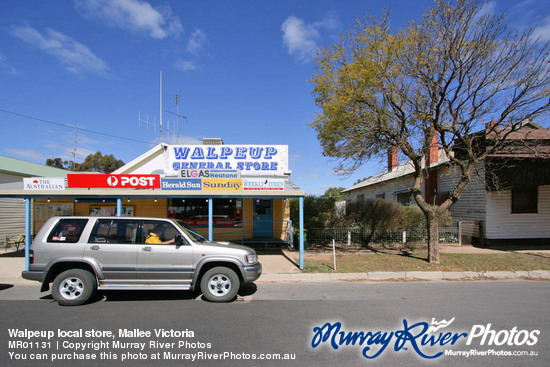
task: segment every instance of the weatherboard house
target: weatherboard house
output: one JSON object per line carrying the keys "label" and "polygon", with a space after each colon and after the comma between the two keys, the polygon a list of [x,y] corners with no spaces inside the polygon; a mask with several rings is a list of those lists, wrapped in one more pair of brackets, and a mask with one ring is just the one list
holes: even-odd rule
{"label": "weatherboard house", "polygon": [[[478,164],[470,182],[465,189],[460,198],[450,209],[452,217],[457,221],[477,222],[482,231],[473,234],[479,239],[482,235],[486,245],[493,245],[506,243],[517,245],[540,243],[547,243],[550,239],[550,154],[550,130],[528,120],[519,130],[506,137],[511,143]],[[371,177],[343,191],[347,202],[366,199],[381,199],[399,202],[404,205],[414,205],[411,189],[414,183],[412,162],[397,163],[397,153],[393,150],[388,150],[388,166],[386,171]],[[437,204],[448,198],[460,178],[459,169],[450,167],[443,151],[435,143],[429,152],[428,163],[425,169],[427,175],[422,188],[425,199],[430,203]],[[490,128],[476,133],[485,141],[489,141]]]}
{"label": "weatherboard house", "polygon": [[[94,215],[103,216],[168,217],[183,220],[209,240],[228,241],[246,244],[256,243],[266,246],[271,243],[282,244],[293,244],[293,227],[304,228],[300,223],[290,222],[290,198],[299,198],[300,217],[303,224],[303,200],[305,193],[290,181],[291,172],[288,165],[288,145],[225,145],[221,139],[203,139],[203,145],[170,145],[161,143],[125,165],[111,174],[66,172],[63,178],[47,178],[47,185],[24,185],[21,179],[8,186],[0,184],[0,198],[12,198],[25,199],[25,232],[29,239],[51,216],[66,214],[84,216]],[[298,242],[300,247],[300,266],[303,267],[303,233],[300,229]]]}

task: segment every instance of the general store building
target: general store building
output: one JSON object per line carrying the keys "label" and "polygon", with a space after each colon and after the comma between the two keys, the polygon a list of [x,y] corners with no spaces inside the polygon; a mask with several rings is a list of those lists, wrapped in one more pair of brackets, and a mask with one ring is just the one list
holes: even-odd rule
{"label": "general store building", "polygon": [[[290,198],[298,198],[300,203],[300,217],[303,224],[303,198],[306,194],[291,182],[288,161],[288,145],[225,145],[221,139],[204,139],[202,145],[177,145],[159,144],[111,174],[81,173],[68,173],[66,179],[51,178],[46,186],[25,186],[22,182],[18,188],[11,187],[7,189],[0,186],[0,197],[23,198],[26,202],[26,231],[29,238],[38,231],[48,218],[55,215],[165,217],[180,219],[188,223],[209,240],[230,241],[235,243],[268,245],[272,243],[292,246],[295,227],[300,229],[304,226],[290,221]],[[303,269],[303,234],[299,231],[300,265]]]}

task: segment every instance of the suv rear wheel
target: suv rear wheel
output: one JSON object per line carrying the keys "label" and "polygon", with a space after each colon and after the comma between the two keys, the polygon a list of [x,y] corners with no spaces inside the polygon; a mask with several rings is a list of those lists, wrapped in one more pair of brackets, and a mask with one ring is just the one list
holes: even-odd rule
{"label": "suv rear wheel", "polygon": [[60,305],[71,306],[81,305],[90,299],[95,292],[97,287],[95,276],[88,271],[81,269],[70,269],[59,274],[54,280],[52,286],[52,293],[53,297]]}
{"label": "suv rear wheel", "polygon": [[236,273],[231,269],[224,267],[214,267],[206,272],[202,278],[201,283],[201,291],[206,299],[213,302],[228,302],[235,298],[240,286],[240,282]]}

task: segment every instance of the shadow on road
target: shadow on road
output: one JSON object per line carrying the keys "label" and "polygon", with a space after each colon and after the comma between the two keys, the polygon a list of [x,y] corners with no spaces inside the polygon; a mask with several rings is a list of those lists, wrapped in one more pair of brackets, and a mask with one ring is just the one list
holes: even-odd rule
{"label": "shadow on road", "polygon": [[[110,302],[147,301],[156,301],[191,300],[200,300],[208,302],[202,295],[200,291],[161,290],[134,291],[130,290],[118,290],[116,291],[98,291],[94,297],[86,304],[93,304],[101,301]],[[257,292],[257,287],[254,283],[248,284],[242,284],[238,292],[238,296],[233,301],[238,301],[242,297],[251,296]],[[43,300],[54,300],[50,292],[39,299]],[[12,285],[0,284],[0,291],[14,286]]]}
{"label": "shadow on road", "polygon": [[0,252],[0,258],[6,258],[21,257],[25,257],[25,253],[24,249],[20,249],[19,251],[10,250],[6,252]]}
{"label": "shadow on road", "polygon": [[12,284],[6,284],[0,283],[0,291],[12,288],[15,286]]}

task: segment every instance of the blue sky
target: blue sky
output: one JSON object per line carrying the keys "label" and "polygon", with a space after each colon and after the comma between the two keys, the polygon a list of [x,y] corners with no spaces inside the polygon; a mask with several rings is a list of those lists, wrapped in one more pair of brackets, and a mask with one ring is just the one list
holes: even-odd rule
{"label": "blue sky", "polygon": [[[75,0],[56,1],[2,0],[0,4],[0,129],[3,139],[0,154],[39,163],[54,157],[71,158],[76,144],[77,162],[83,161],[87,154],[100,151],[128,162],[145,152],[160,141],[159,130],[138,122],[138,115],[159,122],[159,73],[163,74],[163,109],[175,112],[174,95],[180,95],[179,113],[189,118],[179,120],[179,144],[199,144],[203,137],[220,137],[227,144],[283,144],[289,146],[291,179],[309,194],[322,194],[327,188],[337,186],[350,187],[357,179],[382,172],[386,163],[375,161],[350,176],[337,176],[333,172],[337,162],[322,156],[315,132],[308,124],[315,119],[316,108],[311,94],[312,84],[308,81],[315,72],[312,56],[319,47],[336,42],[340,33],[353,26],[353,20],[366,14],[378,15],[390,2],[363,0],[259,1]],[[499,1],[488,2],[488,10],[507,11],[510,26],[521,28],[532,26],[541,37],[550,40],[550,3],[543,1]],[[392,23],[398,26],[411,19],[417,19],[433,1],[396,1],[391,2]],[[164,125],[170,124],[171,133],[164,132],[163,141],[176,144],[175,115],[163,112]]]}

